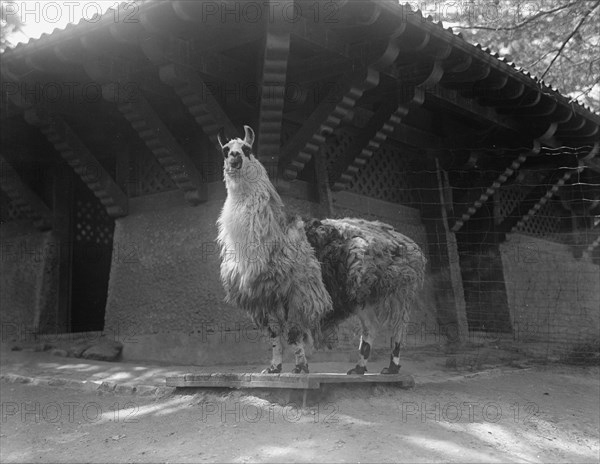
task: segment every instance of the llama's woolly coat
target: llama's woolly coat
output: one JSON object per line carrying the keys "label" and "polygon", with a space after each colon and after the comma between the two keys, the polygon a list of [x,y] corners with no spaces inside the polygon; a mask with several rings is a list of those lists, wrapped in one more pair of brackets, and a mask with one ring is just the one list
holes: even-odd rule
{"label": "llama's woolly coat", "polygon": [[366,305],[373,305],[380,323],[397,331],[403,322],[408,322],[409,313],[417,292],[424,280],[426,260],[421,250],[414,241],[394,230],[392,226],[378,221],[369,221],[352,218],[315,220],[307,222],[305,229],[308,239],[314,249],[322,267],[322,273],[325,285],[332,298],[334,311],[326,315],[322,323],[323,330],[346,319]]}

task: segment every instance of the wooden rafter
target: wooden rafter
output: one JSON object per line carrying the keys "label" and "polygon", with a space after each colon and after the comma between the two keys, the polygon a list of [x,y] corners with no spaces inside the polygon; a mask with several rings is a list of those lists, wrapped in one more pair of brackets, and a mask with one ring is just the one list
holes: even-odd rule
{"label": "wooden rafter", "polygon": [[498,114],[494,108],[480,105],[475,100],[462,96],[457,90],[445,88],[438,85],[427,90],[427,99],[431,99],[448,107],[453,111],[457,111],[462,114],[471,118],[493,124],[507,130],[518,132],[521,127],[517,123],[504,116]]}
{"label": "wooden rafter", "polygon": [[[183,0],[185,1],[172,1],[168,2],[172,8],[175,17],[180,19],[185,27],[192,27],[201,38],[200,40],[194,40],[193,52],[195,57],[199,54],[206,56],[211,56],[222,51],[250,42],[259,38],[264,32],[260,25],[246,21],[241,11],[245,3],[238,0],[223,0],[219,2],[202,2]],[[152,18],[141,13],[141,21],[145,29],[153,35],[164,36],[164,27],[160,22],[160,18]],[[266,3],[256,3],[256,7],[266,9]],[[270,16],[265,12],[263,18]],[[237,15],[238,20],[233,19]]]}
{"label": "wooden rafter", "polygon": [[159,74],[161,79],[166,83],[172,87],[195,120],[199,126],[210,139],[215,146],[217,145],[217,132],[223,127],[227,135],[231,137],[236,136],[238,131],[227,115],[224,109],[203,80],[192,70],[183,66],[172,63],[160,68]]}
{"label": "wooden rafter", "polygon": [[[257,152],[258,156],[271,175],[277,174],[281,144],[282,121],[287,79],[287,69],[290,46],[290,34],[283,25],[281,20],[268,21],[265,41],[260,84],[260,101],[258,127],[258,137]],[[278,6],[280,2],[269,1],[269,6]]]}
{"label": "wooden rafter", "polygon": [[[457,215],[458,218],[452,226],[452,232],[458,232],[462,227],[481,207],[514,172],[519,169],[520,165],[526,160],[528,156],[535,156],[540,154],[542,142],[551,145],[551,141],[558,127],[558,122],[549,122],[546,126],[544,131],[533,140],[533,148],[527,153],[522,154],[517,157],[491,185],[472,202],[468,200],[463,211]],[[565,118],[564,117],[557,114],[557,117]],[[544,200],[543,204],[548,200]]]}
{"label": "wooden rafter", "polygon": [[82,39],[81,42],[91,55],[81,60],[86,71],[91,78],[102,83],[102,94],[105,99],[115,104],[156,158],[159,163],[183,193],[186,200],[194,205],[206,200],[206,186],[193,162],[176,140],[142,93],[142,88],[148,89],[149,84],[154,93],[165,94],[166,86],[158,80],[158,76],[149,75],[144,78],[146,85],[125,86],[133,77],[127,66],[123,64],[102,56],[95,50],[95,46],[87,40]]}
{"label": "wooden rafter", "polygon": [[[358,99],[368,90],[373,88],[379,84],[381,73],[388,69],[399,55],[403,36],[406,30],[405,25],[401,24],[392,31],[384,48],[379,54],[370,57],[368,63],[364,61],[358,73],[347,74],[340,78],[337,84],[315,109],[305,124],[301,128],[285,145],[281,151],[279,166],[285,180],[289,181],[293,180],[311,158],[319,149],[319,145],[324,143],[324,135],[332,132],[355,105]],[[322,37],[325,48],[332,52],[352,60],[353,56],[347,53],[347,48],[331,47],[330,42],[340,44],[333,34],[329,36]],[[292,31],[307,41],[316,41],[314,36],[322,33],[321,29],[312,27],[306,22],[303,30],[296,27]]]}
{"label": "wooden rafter", "polygon": [[315,109],[303,125],[286,143],[281,150],[280,161],[280,168],[283,172],[284,179],[288,181],[295,179],[297,175],[318,151],[320,145],[325,142],[325,135],[332,133],[366,90],[375,87],[379,82],[379,72],[371,68],[354,75],[347,75],[341,78]]}
{"label": "wooden rafter", "polygon": [[146,99],[140,94],[135,95],[135,98],[123,99],[115,89],[115,84],[107,84],[102,87],[103,97],[109,101],[113,102],[128,121],[154,155],[160,164],[180,190],[184,193],[185,200],[194,205],[206,200],[206,183],[202,182],[201,176],[191,159],[175,139],[167,127]]}
{"label": "wooden rafter", "polygon": [[464,211],[456,216],[459,217],[451,228],[452,233],[460,230],[465,223],[480,209],[490,196],[494,195],[495,193],[506,181],[526,160],[528,156],[534,156],[539,155],[541,149],[541,145],[538,141],[529,152],[520,154],[492,183],[483,193],[477,194],[478,189],[474,189],[474,194],[479,196],[473,201],[465,201],[466,205]]}
{"label": "wooden rafter", "polygon": [[[500,226],[505,233],[510,227],[510,232],[518,231],[528,221],[543,207],[574,174],[583,171],[588,163],[600,152],[600,142],[596,142],[590,151],[584,156],[579,159],[577,167],[572,168],[567,171],[548,189],[541,185],[533,189],[528,196],[522,203],[533,204],[526,213],[518,215],[520,218],[515,222],[510,220],[510,217],[515,217],[512,213],[506,218]],[[553,173],[550,173],[546,179],[550,179]],[[515,208],[519,211],[523,211],[521,208]],[[532,199],[536,202],[534,203],[530,200]],[[547,185],[547,182],[542,183]]]}
{"label": "wooden rafter", "polygon": [[105,207],[110,217],[120,217],[128,214],[128,199],[126,195],[83,142],[69,125],[59,117],[55,115],[50,115],[43,111],[32,109],[25,110],[25,118],[27,122],[38,127],[47,139],[74,170],[93,193]]}
{"label": "wooden rafter", "polygon": [[574,174],[583,170],[583,166],[578,166],[577,168],[565,172],[561,178],[547,190],[544,196],[540,198],[536,204],[518,221],[516,225],[512,227],[511,232],[512,233],[516,232],[522,228],[524,224],[530,220],[558,191],[570,178]]}
{"label": "wooden rafter", "polygon": [[52,227],[52,212],[48,207],[31,188],[27,185],[4,157],[0,155],[1,188],[10,199],[17,207],[21,211],[28,217],[32,219],[34,226],[40,230],[46,230]]}
{"label": "wooden rafter", "polygon": [[[400,94],[400,103],[395,98],[388,102],[384,102],[379,109],[372,117],[370,122],[371,130],[361,134],[350,149],[339,161],[333,173],[338,174],[333,179],[334,189],[340,190],[346,187],[358,171],[394,131],[409,112],[410,108],[422,105],[425,99],[425,90],[435,86],[444,76],[443,60],[447,59],[450,54],[450,46],[441,49],[431,66],[427,71],[409,86],[401,87],[405,80],[401,78],[397,81],[401,89],[396,95]],[[402,36],[405,32],[405,28],[399,28],[392,37],[384,54],[378,62],[393,63],[398,54]]]}
{"label": "wooden rafter", "polygon": [[[452,146],[456,145],[456,139],[446,139],[441,137],[436,134],[408,125],[401,120],[395,127],[392,133],[388,135],[388,140],[392,142],[411,147],[424,150],[430,153],[446,150],[448,146]],[[366,126],[368,122],[373,116],[374,112],[368,109],[362,107],[354,109],[353,115],[348,121],[352,126],[348,126],[347,130],[354,135],[358,136]]]}
{"label": "wooden rafter", "polygon": [[[221,54],[213,54],[209,56],[199,56],[194,59],[194,69],[190,67],[191,58],[190,51],[194,46],[192,42],[172,37],[159,36],[146,31],[140,23],[137,33],[125,35],[122,30],[113,28],[110,32],[117,38],[125,41],[139,43],[141,49],[146,57],[158,67],[158,73],[161,81],[172,87],[200,127],[210,139],[213,144],[217,144],[216,134],[222,126],[230,137],[238,135],[238,131],[205,81],[199,73],[205,74],[221,79],[233,76],[239,77],[244,68],[237,62]],[[180,5],[174,9],[181,12]]]}
{"label": "wooden rafter", "polygon": [[421,105],[424,100],[424,92],[418,88],[414,88],[413,97],[400,103],[393,99],[382,104],[380,108],[372,116],[369,122],[369,129],[362,131],[350,148],[335,164],[333,168],[333,189],[338,190],[345,188],[359,170],[374,154],[394,131],[401,121],[408,113],[412,105]]}

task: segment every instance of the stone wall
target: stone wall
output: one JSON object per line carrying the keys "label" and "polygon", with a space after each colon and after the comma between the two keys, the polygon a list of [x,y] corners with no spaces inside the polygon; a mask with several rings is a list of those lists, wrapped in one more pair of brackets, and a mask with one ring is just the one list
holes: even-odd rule
{"label": "stone wall", "polygon": [[2,342],[25,341],[32,339],[35,332],[55,332],[63,329],[64,321],[57,321],[58,283],[58,241],[52,232],[38,232],[27,219],[1,224],[0,231],[1,254],[0,261],[0,320],[2,332]]}
{"label": "stone wall", "polygon": [[[213,199],[194,207],[186,203],[180,191],[173,191],[130,199],[130,214],[115,221],[114,250],[126,250],[113,260],[109,282],[105,320],[105,332],[121,340],[124,344],[123,356],[130,359],[141,358],[162,361],[177,360],[167,345],[159,343],[161,339],[180,340],[181,353],[190,350],[182,340],[188,338],[204,343],[207,334],[242,327],[253,327],[245,313],[223,303],[224,294],[219,277],[219,256],[216,242],[217,230],[216,223],[224,198],[224,188],[213,195]],[[201,361],[202,355],[192,359],[188,353],[184,362]]]}
{"label": "stone wall", "polygon": [[575,259],[569,246],[519,234],[511,234],[505,243],[500,245],[510,315],[516,342],[528,343],[543,343],[547,352],[565,353],[582,346],[598,344],[600,329],[600,267],[585,258]]}

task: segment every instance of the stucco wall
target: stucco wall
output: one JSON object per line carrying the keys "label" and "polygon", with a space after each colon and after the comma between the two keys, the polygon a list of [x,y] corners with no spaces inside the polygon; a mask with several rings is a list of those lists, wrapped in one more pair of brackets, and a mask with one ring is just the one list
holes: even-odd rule
{"label": "stucco wall", "polygon": [[2,342],[20,341],[32,339],[33,333],[39,331],[52,332],[60,329],[54,319],[56,314],[58,279],[58,242],[53,232],[39,232],[27,221],[13,221],[0,226],[1,255],[0,262],[0,319],[2,327]]}
{"label": "stucco wall", "polygon": [[110,274],[105,323],[107,330],[128,329],[143,334],[180,332],[187,334],[201,331],[204,324],[236,324],[246,315],[223,303],[224,294],[219,279],[219,256],[215,240],[217,235],[216,222],[223,200],[215,199],[195,207],[186,204],[179,191],[174,191],[130,199],[130,215],[115,220],[114,243],[115,256]]}
{"label": "stucco wall", "polygon": [[598,341],[600,330],[600,267],[585,259],[575,259],[569,247],[565,245],[519,234],[512,234],[505,243],[500,245],[509,308],[515,339],[520,342],[545,342],[551,351],[564,351],[583,344]]}

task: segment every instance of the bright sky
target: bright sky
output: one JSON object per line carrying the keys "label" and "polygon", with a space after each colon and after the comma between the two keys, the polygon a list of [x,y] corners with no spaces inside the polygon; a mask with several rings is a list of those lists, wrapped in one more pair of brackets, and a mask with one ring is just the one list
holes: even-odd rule
{"label": "bright sky", "polygon": [[41,1],[23,0],[25,1],[3,2],[7,16],[12,15],[16,16],[25,24],[22,34],[17,33],[10,39],[14,42],[26,42],[31,38],[39,38],[43,32],[50,33],[56,28],[61,29],[70,23],[75,23],[82,19],[91,22],[96,22],[95,15],[102,14],[111,7],[117,7],[120,2],[103,0],[99,1],[78,0],[66,1],[53,1],[45,0]]}

